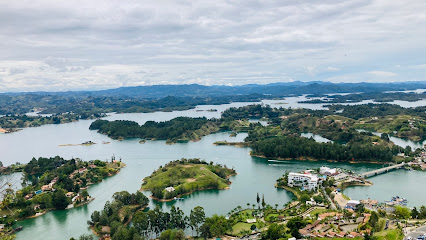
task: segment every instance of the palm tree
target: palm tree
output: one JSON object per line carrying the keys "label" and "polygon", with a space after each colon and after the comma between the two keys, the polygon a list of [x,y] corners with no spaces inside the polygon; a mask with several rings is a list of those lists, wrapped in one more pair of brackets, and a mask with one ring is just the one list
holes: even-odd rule
{"label": "palm tree", "polygon": [[251,203],[247,203],[247,208],[249,208],[250,204]]}
{"label": "palm tree", "polygon": [[255,205],[255,204],[252,204],[253,209],[254,211]]}
{"label": "palm tree", "polygon": [[277,211],[278,204],[276,202],[275,207]]}

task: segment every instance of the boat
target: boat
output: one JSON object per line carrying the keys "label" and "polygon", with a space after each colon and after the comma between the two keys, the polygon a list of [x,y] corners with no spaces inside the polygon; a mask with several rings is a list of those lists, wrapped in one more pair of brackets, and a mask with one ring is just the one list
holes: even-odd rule
{"label": "boat", "polygon": [[175,197],[172,199],[177,200],[184,200],[184,198],[179,198]]}

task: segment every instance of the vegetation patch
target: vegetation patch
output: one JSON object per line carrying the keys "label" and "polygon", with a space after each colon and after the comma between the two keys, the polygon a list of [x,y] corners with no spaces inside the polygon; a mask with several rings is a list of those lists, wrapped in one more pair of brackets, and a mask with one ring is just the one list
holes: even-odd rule
{"label": "vegetation patch", "polygon": [[159,200],[171,200],[177,197],[191,193],[195,191],[207,189],[226,189],[231,183],[227,178],[231,175],[237,174],[234,170],[218,164],[214,166],[212,162],[208,163],[199,159],[182,159],[180,160],[173,161],[153,172],[150,176],[145,178],[142,186],[142,190],[150,190],[152,193],[152,197]]}

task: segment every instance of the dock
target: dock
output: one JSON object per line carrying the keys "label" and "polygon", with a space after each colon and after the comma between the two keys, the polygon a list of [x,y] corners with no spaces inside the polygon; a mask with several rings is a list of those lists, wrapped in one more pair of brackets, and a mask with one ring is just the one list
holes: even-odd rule
{"label": "dock", "polygon": [[379,174],[385,173],[390,171],[392,170],[399,169],[406,165],[406,163],[399,163],[401,164],[396,164],[386,167],[385,167],[371,171],[364,173],[363,173],[359,175],[363,178],[366,178],[378,175]]}

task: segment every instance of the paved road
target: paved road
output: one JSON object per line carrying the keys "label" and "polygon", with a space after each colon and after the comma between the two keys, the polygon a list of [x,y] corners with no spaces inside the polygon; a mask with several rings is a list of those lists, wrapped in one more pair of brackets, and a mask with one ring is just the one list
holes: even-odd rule
{"label": "paved road", "polygon": [[326,197],[329,202],[330,202],[331,208],[332,210],[336,210],[337,209],[336,206],[330,198],[326,193],[324,190],[324,188],[321,188],[321,189],[323,193]]}
{"label": "paved road", "polygon": [[404,238],[404,240],[408,239],[408,237],[412,237],[413,240],[416,240],[419,235],[426,234],[426,226],[422,226],[411,232],[407,235]]}

